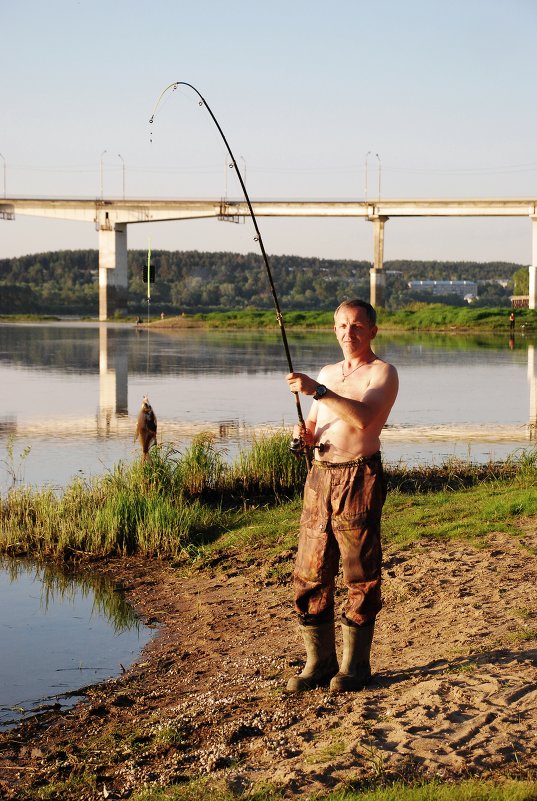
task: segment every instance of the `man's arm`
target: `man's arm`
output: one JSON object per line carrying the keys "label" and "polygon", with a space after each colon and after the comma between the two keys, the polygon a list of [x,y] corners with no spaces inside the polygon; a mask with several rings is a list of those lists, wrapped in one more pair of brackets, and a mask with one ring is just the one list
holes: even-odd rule
{"label": "man's arm", "polygon": [[[391,365],[383,362],[372,374],[368,388],[360,400],[344,397],[329,389],[320,401],[333,411],[339,418],[356,428],[365,429],[382,411],[388,413],[396,398],[398,389],[398,378],[396,369]],[[318,381],[302,373],[291,373],[286,377],[291,391],[297,391],[307,395],[313,395],[317,387],[323,381],[323,371],[321,371]],[[317,409],[317,404],[313,404],[315,416],[316,421]]]}
{"label": "man's arm", "polygon": [[317,405],[313,403],[308,415],[304,422],[304,427],[297,423],[294,427],[293,432],[293,438],[301,438],[306,445],[311,446],[315,444],[315,435],[317,416]]}

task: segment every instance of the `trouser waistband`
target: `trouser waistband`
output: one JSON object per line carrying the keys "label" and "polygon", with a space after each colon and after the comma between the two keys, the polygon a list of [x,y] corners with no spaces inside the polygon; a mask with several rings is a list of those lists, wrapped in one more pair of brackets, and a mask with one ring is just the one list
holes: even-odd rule
{"label": "trouser waistband", "polygon": [[359,466],[369,464],[376,463],[381,461],[381,452],[380,450],[371,455],[362,457],[346,462],[330,462],[322,460],[314,460],[313,465],[321,469],[336,469]]}

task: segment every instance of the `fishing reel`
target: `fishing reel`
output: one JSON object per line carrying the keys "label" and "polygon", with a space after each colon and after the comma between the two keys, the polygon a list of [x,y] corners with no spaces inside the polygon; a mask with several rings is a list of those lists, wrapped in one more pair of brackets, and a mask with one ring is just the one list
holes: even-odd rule
{"label": "fishing reel", "polygon": [[[296,458],[299,458],[306,453],[307,447],[304,441],[301,437],[295,437],[291,439],[289,447],[290,450]],[[318,450],[321,455],[326,449],[324,444],[320,443],[319,445],[314,445],[313,448]]]}

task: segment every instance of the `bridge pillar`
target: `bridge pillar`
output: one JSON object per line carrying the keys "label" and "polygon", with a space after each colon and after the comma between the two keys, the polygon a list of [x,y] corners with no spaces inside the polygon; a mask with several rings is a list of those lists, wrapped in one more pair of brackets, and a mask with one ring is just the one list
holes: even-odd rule
{"label": "bridge pillar", "polygon": [[537,309],[537,217],[532,217],[532,263],[529,267],[529,309]]}
{"label": "bridge pillar", "polygon": [[127,262],[127,224],[117,224],[113,227],[99,227],[99,321],[105,321],[116,312],[127,314],[128,279]]}
{"label": "bridge pillar", "polygon": [[384,249],[384,227],[385,223],[389,218],[385,216],[376,216],[369,219],[373,222],[374,230],[374,258],[373,267],[370,271],[370,303],[375,307],[385,305],[385,274],[383,269]]}

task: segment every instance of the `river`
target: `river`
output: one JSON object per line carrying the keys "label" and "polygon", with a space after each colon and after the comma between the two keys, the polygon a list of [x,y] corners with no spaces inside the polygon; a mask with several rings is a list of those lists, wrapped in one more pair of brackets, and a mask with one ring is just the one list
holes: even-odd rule
{"label": "river", "polygon": [[81,698],[81,688],[118,674],[136,659],[141,649],[154,634],[154,630],[142,624],[131,608],[110,582],[94,574],[70,570],[68,566],[37,565],[28,560],[0,558],[0,629],[2,644],[0,651],[0,731],[10,728],[29,715],[52,709],[68,708]]}
{"label": "river", "polygon": [[[295,419],[295,405],[284,379],[288,367],[278,333],[189,330],[178,332],[156,332],[124,325],[67,322],[0,325],[0,490],[19,483],[62,489],[75,477],[88,477],[108,471],[118,462],[138,458],[139,448],[133,441],[137,412],[143,395],[147,393],[159,419],[159,440],[184,449],[197,431],[210,430],[230,460],[259,431],[291,426]],[[382,437],[384,460],[412,465],[438,463],[453,457],[479,461],[502,458],[532,445],[536,414],[536,338],[520,337],[511,346],[507,337],[480,335],[396,335],[380,333],[374,345],[379,356],[395,364],[400,374],[400,393]],[[340,359],[338,344],[331,333],[290,333],[289,343],[295,369],[316,375],[323,364]],[[310,400],[303,399],[305,413]]]}

